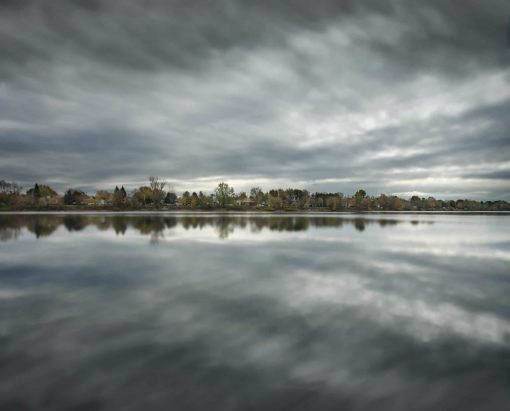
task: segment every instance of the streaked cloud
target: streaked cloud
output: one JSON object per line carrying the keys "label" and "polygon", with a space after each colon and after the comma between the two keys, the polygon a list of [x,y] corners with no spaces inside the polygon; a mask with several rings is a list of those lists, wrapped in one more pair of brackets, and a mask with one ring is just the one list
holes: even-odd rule
{"label": "streaked cloud", "polygon": [[313,190],[352,192],[362,186],[371,194],[422,192],[441,197],[510,198],[509,157],[510,104],[508,22],[510,7],[504,0],[477,2],[434,1],[425,3],[417,1],[318,2],[294,1],[289,3],[229,1],[150,1],[142,5],[135,1],[32,1],[0,2],[0,176],[28,185],[36,181],[52,184],[60,190],[72,184],[92,191],[122,183],[134,189],[153,173],[167,178],[179,189],[211,190],[219,179],[231,181],[239,191],[253,186],[295,185]]}

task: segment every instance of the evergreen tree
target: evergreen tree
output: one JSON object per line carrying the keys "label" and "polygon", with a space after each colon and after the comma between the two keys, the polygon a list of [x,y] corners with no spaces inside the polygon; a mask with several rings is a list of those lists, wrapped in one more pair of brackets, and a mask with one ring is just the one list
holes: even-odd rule
{"label": "evergreen tree", "polygon": [[40,198],[41,195],[39,185],[36,183],[34,187],[33,194],[34,198]]}
{"label": "evergreen tree", "polygon": [[[123,205],[125,198],[123,195],[122,190],[119,189],[116,185],[112,198],[113,205],[117,207],[121,207]],[[124,195],[126,194],[124,189]]]}
{"label": "evergreen tree", "polygon": [[70,189],[69,189],[65,192],[64,199],[64,204],[69,205],[73,204],[74,199],[73,196],[73,191]]}

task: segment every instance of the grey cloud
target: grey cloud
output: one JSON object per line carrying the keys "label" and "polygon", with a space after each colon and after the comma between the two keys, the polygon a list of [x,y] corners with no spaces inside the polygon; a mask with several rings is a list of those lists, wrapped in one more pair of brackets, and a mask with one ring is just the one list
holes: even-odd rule
{"label": "grey cloud", "polygon": [[[456,193],[479,197],[509,196],[510,179],[489,177],[508,168],[509,125],[507,115],[510,98],[507,67],[510,57],[507,35],[510,6],[503,0],[458,3],[453,1],[413,2],[396,1],[340,2],[334,1],[300,2],[203,1],[149,1],[142,4],[132,1],[44,1],[0,2],[0,164],[2,178],[19,180],[25,184],[40,181],[54,182],[60,190],[71,184],[93,189],[121,179],[134,185],[153,173],[191,183],[210,176],[243,180],[245,186],[255,179],[269,182],[272,178],[309,188],[351,192],[361,185],[374,191],[418,191],[449,196],[443,177],[458,178]],[[353,183],[319,183],[325,179],[343,179]],[[414,177],[404,189],[397,181]]]}
{"label": "grey cloud", "polygon": [[[199,59],[236,48],[255,47],[261,43],[280,47],[292,31],[323,30],[331,25],[343,25],[345,19],[352,19],[354,23],[361,25],[358,38],[391,59],[402,59],[406,65],[418,64],[417,58],[424,63],[431,57],[429,69],[441,68],[436,64],[448,57],[449,64],[460,64],[449,58],[451,52],[468,58],[471,64],[475,59],[497,61],[506,45],[504,33],[507,22],[508,5],[501,0],[483,2],[468,1],[461,8],[455,1],[413,2],[395,1],[385,2],[371,1],[361,4],[351,1],[342,2],[327,0],[312,4],[302,0],[276,4],[270,1],[251,2],[245,1],[195,2],[154,0],[140,4],[136,2],[74,1],[45,1],[3,2],[5,17],[3,23],[8,29],[19,28],[15,36],[23,47],[12,48],[10,54],[22,59],[33,59],[44,55],[56,58],[62,51],[71,52],[124,69],[165,69],[170,64],[188,69],[198,64]],[[396,48],[392,40],[399,40]],[[2,48],[9,50],[8,43]]]}
{"label": "grey cloud", "polygon": [[467,177],[485,179],[497,179],[506,180],[510,179],[510,170],[503,170],[505,171],[500,171],[487,173],[471,174],[467,175]]}

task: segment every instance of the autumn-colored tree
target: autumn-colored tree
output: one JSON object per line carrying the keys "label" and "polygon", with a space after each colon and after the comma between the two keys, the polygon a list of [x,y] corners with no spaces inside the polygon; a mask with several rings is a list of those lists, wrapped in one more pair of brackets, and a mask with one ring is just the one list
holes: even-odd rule
{"label": "autumn-colored tree", "polygon": [[26,195],[29,197],[38,199],[39,198],[54,197],[59,196],[57,192],[47,185],[43,185],[43,184],[40,185],[36,183],[33,187],[28,190],[27,189]]}
{"label": "autumn-colored tree", "polygon": [[239,205],[244,205],[246,202],[248,198],[246,192],[241,192],[237,197],[237,201],[235,202]]}
{"label": "autumn-colored tree", "polygon": [[198,196],[196,192],[193,192],[190,198],[190,207],[192,208],[196,208],[198,205]]}
{"label": "autumn-colored tree", "polygon": [[404,205],[402,200],[399,197],[395,196],[391,196],[389,200],[389,209],[391,210],[400,211],[402,210]]}
{"label": "autumn-colored tree", "polygon": [[103,205],[112,201],[112,196],[108,191],[104,190],[101,190],[97,191],[94,197],[95,197],[96,203]]}
{"label": "autumn-colored tree", "polygon": [[180,198],[180,204],[185,207],[189,207],[191,202],[191,198],[189,191],[185,191]]}
{"label": "autumn-colored tree", "polygon": [[136,204],[143,205],[150,204],[153,202],[152,195],[152,191],[150,187],[146,186],[142,186],[137,190],[133,193],[133,200]]}

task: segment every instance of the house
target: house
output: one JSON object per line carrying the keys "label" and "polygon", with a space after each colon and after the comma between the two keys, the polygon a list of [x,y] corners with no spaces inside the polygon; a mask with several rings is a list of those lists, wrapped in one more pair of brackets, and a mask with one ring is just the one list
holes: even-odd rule
{"label": "house", "polygon": [[249,207],[254,206],[256,205],[256,201],[251,198],[247,197],[248,198],[237,199],[236,201],[236,205],[239,206],[244,206]]}

